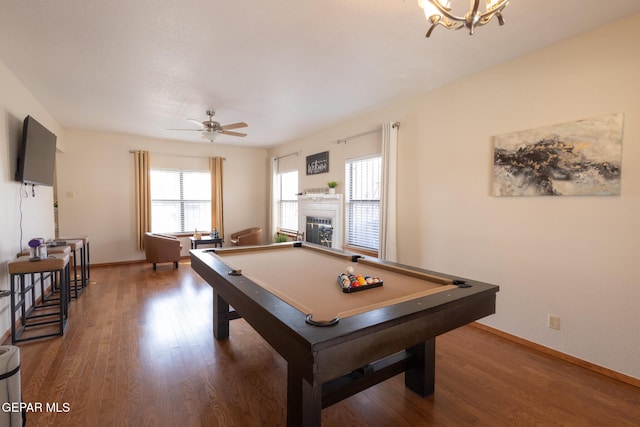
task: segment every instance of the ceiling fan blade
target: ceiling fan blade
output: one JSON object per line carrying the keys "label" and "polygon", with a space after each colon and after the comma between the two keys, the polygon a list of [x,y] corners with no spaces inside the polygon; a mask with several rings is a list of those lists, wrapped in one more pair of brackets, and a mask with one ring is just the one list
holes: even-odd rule
{"label": "ceiling fan blade", "polygon": [[234,132],[224,130],[219,133],[221,133],[227,135],[239,137],[243,137],[247,135],[247,134],[244,133]]}
{"label": "ceiling fan blade", "polygon": [[186,119],[191,122],[192,122],[197,125],[201,128],[203,129],[204,127],[203,123],[201,121],[193,119]]}
{"label": "ceiling fan blade", "polygon": [[227,130],[241,128],[249,126],[246,123],[242,122],[237,122],[239,123],[235,123],[227,125],[222,126],[223,131],[224,130]]}

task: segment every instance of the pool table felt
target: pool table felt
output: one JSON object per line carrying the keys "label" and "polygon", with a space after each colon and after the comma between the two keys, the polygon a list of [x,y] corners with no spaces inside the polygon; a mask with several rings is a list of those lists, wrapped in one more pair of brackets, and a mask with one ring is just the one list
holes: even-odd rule
{"label": "pool table felt", "polygon": [[[362,262],[352,262],[350,256],[338,254],[331,254],[303,247],[276,246],[271,249],[217,251],[216,255],[232,269],[241,269],[243,276],[249,279],[305,314],[311,314],[314,321],[329,321],[336,317],[343,318],[401,302],[456,288],[451,282],[445,279],[444,284],[430,279],[428,275],[410,275],[401,269],[397,271],[376,263]],[[353,267],[356,275],[378,277],[384,282],[384,286],[351,293],[344,293],[337,281],[338,275],[345,272],[348,266]]]}

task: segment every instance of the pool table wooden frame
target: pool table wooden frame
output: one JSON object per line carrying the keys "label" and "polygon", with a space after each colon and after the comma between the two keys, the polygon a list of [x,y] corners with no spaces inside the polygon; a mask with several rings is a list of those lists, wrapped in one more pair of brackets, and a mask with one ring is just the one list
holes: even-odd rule
{"label": "pool table wooden frame", "polygon": [[[242,316],[287,362],[287,426],[321,426],[321,409],[405,371],[405,386],[422,396],[433,394],[435,374],[435,337],[449,331],[494,313],[498,286],[466,279],[470,287],[462,287],[347,317],[332,326],[324,327],[312,326],[305,322],[305,315],[295,308],[245,277],[229,275],[230,267],[214,254],[227,249],[190,250],[192,268],[213,287],[213,327],[215,339],[220,340],[229,338],[229,321]],[[277,246],[288,245],[300,246],[300,250],[319,247],[308,243],[294,242],[271,245],[259,250],[277,250]],[[405,269],[451,279],[462,278],[401,265]],[[400,265],[367,257],[368,261],[376,260],[379,267]]]}

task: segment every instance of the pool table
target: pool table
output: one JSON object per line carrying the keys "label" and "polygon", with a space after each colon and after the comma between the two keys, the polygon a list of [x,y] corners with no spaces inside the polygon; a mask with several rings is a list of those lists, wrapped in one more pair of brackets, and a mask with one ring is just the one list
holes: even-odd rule
{"label": "pool table", "polygon": [[[435,337],[441,334],[494,313],[498,286],[366,257],[303,242],[290,242],[261,246],[190,250],[192,268],[213,287],[213,327],[215,339],[221,340],[229,338],[229,321],[242,316],[287,362],[287,426],[321,426],[321,409],[404,371],[405,386],[423,397],[434,393],[435,355]],[[337,277],[351,269],[354,275],[370,276],[381,280],[382,286],[359,290],[342,287]]]}

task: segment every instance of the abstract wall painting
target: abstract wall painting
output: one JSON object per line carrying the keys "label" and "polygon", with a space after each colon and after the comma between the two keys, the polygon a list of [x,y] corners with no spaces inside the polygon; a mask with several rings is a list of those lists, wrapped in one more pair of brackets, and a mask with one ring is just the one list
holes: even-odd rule
{"label": "abstract wall painting", "polygon": [[494,136],[494,161],[492,195],[497,196],[571,196],[620,195],[620,187],[622,146],[624,114],[618,113],[568,123]]}

